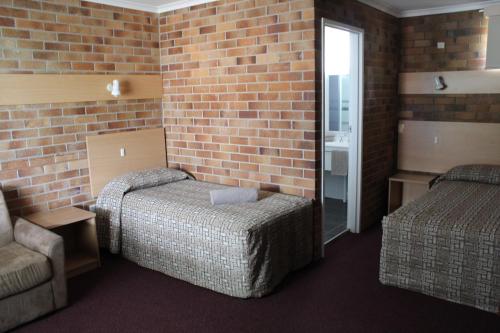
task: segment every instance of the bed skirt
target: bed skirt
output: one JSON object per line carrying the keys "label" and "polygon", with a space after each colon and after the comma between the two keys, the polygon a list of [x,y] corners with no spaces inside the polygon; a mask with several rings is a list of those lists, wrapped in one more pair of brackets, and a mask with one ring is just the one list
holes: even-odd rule
{"label": "bed skirt", "polygon": [[499,207],[500,197],[500,187],[493,185],[448,181],[440,184],[423,197],[403,207],[382,220],[383,232],[379,280],[384,284],[407,289],[450,301],[475,307],[489,312],[498,313],[500,309],[500,211]]}

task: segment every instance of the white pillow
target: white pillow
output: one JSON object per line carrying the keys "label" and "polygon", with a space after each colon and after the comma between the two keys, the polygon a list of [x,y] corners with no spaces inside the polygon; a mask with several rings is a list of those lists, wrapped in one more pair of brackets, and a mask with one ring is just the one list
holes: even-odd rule
{"label": "white pillow", "polygon": [[227,188],[229,189],[215,190],[210,191],[211,202],[213,206],[214,205],[233,204],[249,202],[256,202],[258,198],[258,193],[257,189],[249,188]]}

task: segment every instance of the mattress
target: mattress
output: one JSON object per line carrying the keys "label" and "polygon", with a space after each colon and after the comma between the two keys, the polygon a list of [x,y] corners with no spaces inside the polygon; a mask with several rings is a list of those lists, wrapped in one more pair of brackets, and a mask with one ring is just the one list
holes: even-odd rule
{"label": "mattress", "polygon": [[404,206],[383,219],[383,234],[380,265],[380,281],[384,284],[400,287],[496,313],[500,308],[500,169],[486,167],[468,166],[453,169],[438,180],[437,184],[424,196]]}
{"label": "mattress", "polygon": [[259,201],[251,203],[211,206],[209,191],[228,187],[227,186],[191,180],[183,172],[167,169],[159,169],[140,172],[116,179],[106,186],[98,199],[96,211],[100,244],[115,253],[121,252],[124,257],[140,265],[218,292],[241,298],[260,297],[271,292],[289,272],[301,268],[313,260],[313,214],[311,201],[304,198],[281,194],[263,192]]}

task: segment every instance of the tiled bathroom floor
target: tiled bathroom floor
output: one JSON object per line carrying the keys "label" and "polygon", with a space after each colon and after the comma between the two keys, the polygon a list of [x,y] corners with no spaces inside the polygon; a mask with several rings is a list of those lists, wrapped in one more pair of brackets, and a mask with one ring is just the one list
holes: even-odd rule
{"label": "tiled bathroom floor", "polygon": [[325,198],[325,224],[324,241],[326,242],[347,229],[347,203],[345,203],[341,200],[329,198]]}

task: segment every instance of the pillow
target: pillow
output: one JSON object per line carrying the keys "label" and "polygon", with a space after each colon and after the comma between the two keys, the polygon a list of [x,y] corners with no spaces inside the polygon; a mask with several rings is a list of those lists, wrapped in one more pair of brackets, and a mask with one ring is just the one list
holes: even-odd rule
{"label": "pillow", "polygon": [[484,183],[489,184],[500,185],[500,165],[488,165],[475,164],[471,165],[465,165],[454,167],[444,174],[437,179],[436,183],[446,180],[453,181],[468,181]]}
{"label": "pillow", "polygon": [[210,191],[210,196],[212,205],[235,204],[239,203],[252,202],[256,202],[258,197],[258,193],[257,189],[249,188],[250,189],[242,188],[227,188],[229,189],[218,190],[214,190]]}
{"label": "pillow", "polygon": [[104,193],[113,192],[120,188],[122,194],[132,191],[161,185],[190,178],[188,174],[179,170],[161,167],[161,168],[148,169],[144,170],[130,172],[126,174],[117,177],[110,181],[103,189],[100,196]]}

